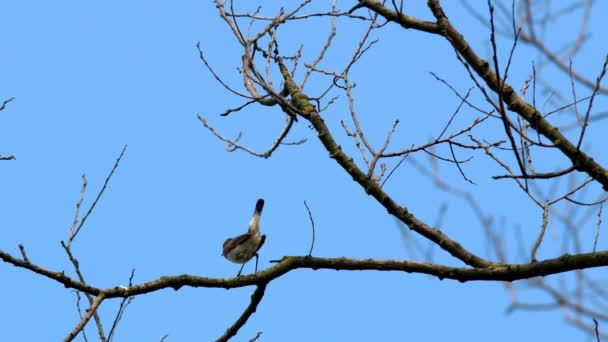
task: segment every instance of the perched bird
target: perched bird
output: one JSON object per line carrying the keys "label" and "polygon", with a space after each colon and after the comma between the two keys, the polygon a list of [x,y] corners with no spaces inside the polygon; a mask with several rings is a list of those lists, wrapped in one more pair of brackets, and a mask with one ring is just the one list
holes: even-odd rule
{"label": "perched bird", "polygon": [[237,275],[239,277],[245,264],[245,263],[255,256],[256,260],[255,272],[257,273],[258,259],[258,251],[265,242],[266,236],[260,234],[259,228],[260,224],[260,217],[264,204],[264,199],[258,199],[252,218],[249,224],[248,232],[244,234],[231,238],[226,239],[223,244],[223,250],[222,255],[228,260],[242,265]]}

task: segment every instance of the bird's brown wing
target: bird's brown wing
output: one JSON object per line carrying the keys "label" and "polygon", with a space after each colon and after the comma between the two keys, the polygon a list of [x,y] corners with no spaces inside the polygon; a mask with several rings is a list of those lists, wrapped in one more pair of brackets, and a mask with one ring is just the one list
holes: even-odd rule
{"label": "bird's brown wing", "polygon": [[222,255],[224,256],[237,245],[242,243],[246,241],[252,237],[252,235],[248,233],[246,233],[233,238],[226,239],[223,244],[223,250]]}

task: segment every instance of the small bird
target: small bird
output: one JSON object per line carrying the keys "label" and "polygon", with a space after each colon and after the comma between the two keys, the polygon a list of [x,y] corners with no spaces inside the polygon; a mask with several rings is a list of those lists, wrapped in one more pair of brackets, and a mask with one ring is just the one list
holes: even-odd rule
{"label": "small bird", "polygon": [[222,254],[226,259],[235,263],[242,264],[241,268],[236,276],[240,276],[245,263],[255,256],[256,260],[255,272],[257,273],[258,259],[258,251],[264,243],[267,235],[261,235],[259,229],[260,223],[260,217],[264,204],[264,200],[260,198],[257,201],[253,216],[249,224],[248,232],[244,234],[231,238],[226,239],[223,244],[223,250]]}

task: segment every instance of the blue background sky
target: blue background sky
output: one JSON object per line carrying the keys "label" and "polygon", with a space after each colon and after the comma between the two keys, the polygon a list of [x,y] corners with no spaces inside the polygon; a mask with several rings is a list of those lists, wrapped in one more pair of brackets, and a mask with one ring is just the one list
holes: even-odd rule
{"label": "blue background sky", "polygon": [[[136,268],[135,283],[183,273],[216,277],[232,277],[239,268],[221,257],[222,240],[245,231],[257,197],[266,199],[261,229],[269,236],[261,254],[261,268],[283,255],[306,255],[310,241],[310,226],[303,201],[308,200],[318,229],[314,255],[328,257],[409,258],[397,223],[331,159],[303,120],[296,124],[289,140],[309,139],[303,146],[283,146],[267,161],[239,151],[231,153],[195,119],[198,112],[229,137],[243,131],[242,142],[260,151],[270,146],[284,121],[278,110],[256,107],[221,119],[217,114],[242,103],[219,86],[198,59],[195,43],[199,40],[210,62],[229,84],[241,87],[237,68],[242,54],[211,1],[100,1],[12,1],[3,3],[0,54],[0,99],[17,98],[0,113],[0,155],[14,154],[17,160],[0,164],[0,249],[19,256],[18,243],[23,243],[32,262],[73,275],[72,268],[58,241],[66,240],[84,172],[90,182],[84,205],[88,207],[123,145],[128,144],[127,152],[107,191],[72,248],[89,283],[103,288],[127,283],[131,268]],[[259,308],[235,340],[246,341],[262,330],[261,341],[480,340],[590,340],[586,335],[564,323],[560,312],[504,314],[510,298],[501,283],[461,283],[412,274],[299,270],[272,282]],[[360,119],[371,140],[378,147],[396,116],[402,120],[392,143],[395,149],[423,143],[436,136],[460,101],[427,73],[432,70],[463,91],[472,85],[447,43],[438,37],[388,26],[372,36],[381,40],[353,70]],[[157,341],[168,333],[168,341],[212,340],[222,334],[244,309],[254,288],[228,290],[183,288],[177,292],[166,290],[135,298],[118,329],[116,341]],[[7,341],[55,341],[66,336],[78,321],[74,293],[38,275],[4,264],[0,266],[0,339]],[[441,165],[445,182],[476,193],[486,212],[503,221],[510,261],[519,261],[511,229],[520,225],[529,246],[541,223],[541,214],[512,183],[492,181],[489,176],[503,173],[479,154],[465,170],[477,185],[470,185],[449,165]],[[493,258],[477,219],[462,201],[437,190],[408,163],[393,176],[385,189],[428,224],[435,224],[441,203],[449,203],[442,229],[478,254]],[[303,41],[306,63],[312,59],[328,33],[329,21],[298,22],[280,31],[282,53],[291,55]],[[347,62],[364,26],[339,19],[338,34],[325,68],[337,68]],[[488,32],[451,0],[445,11],[483,57],[488,55]],[[607,48],[594,35],[575,63],[583,74],[595,78]],[[324,114],[337,140],[360,162],[358,152],[338,124],[341,119],[350,120],[343,98]],[[517,89],[529,75],[531,61],[543,60],[532,50],[522,46],[517,53],[511,80]],[[604,26],[598,13],[608,12],[605,2],[598,2],[590,20],[590,31],[597,34]],[[105,301],[100,311],[108,331],[119,301]],[[606,166],[608,157],[598,143],[585,145]],[[571,25],[546,37],[559,48]],[[589,143],[608,128],[602,122],[589,130]],[[559,256],[549,239],[539,258]],[[546,158],[546,169],[566,165],[563,158]],[[469,110],[453,127],[463,127],[477,114]],[[411,5],[411,14],[431,19],[427,9]],[[319,77],[311,81],[312,94],[329,81]],[[556,72],[549,80],[568,86],[568,79]],[[498,127],[494,122],[483,131],[490,140]],[[435,261],[459,265],[438,252]],[[97,335],[91,323],[86,330],[91,341]],[[547,299],[540,293],[530,293],[528,299]],[[505,52],[510,42],[501,40]]]}

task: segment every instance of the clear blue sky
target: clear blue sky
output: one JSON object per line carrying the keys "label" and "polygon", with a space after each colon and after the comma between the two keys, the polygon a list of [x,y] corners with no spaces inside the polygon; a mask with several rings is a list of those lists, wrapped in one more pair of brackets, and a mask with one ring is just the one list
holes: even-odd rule
{"label": "clear blue sky", "polygon": [[[220,119],[218,113],[242,103],[217,84],[198,59],[195,43],[199,40],[210,62],[227,81],[239,88],[242,83],[236,70],[242,55],[211,1],[100,1],[9,1],[2,4],[0,70],[0,99],[17,98],[0,113],[0,155],[14,154],[18,160],[0,163],[0,249],[19,256],[18,243],[23,243],[32,262],[73,275],[73,270],[59,242],[66,239],[84,172],[90,183],[84,206],[90,204],[123,145],[128,144],[127,152],[107,191],[72,248],[89,283],[103,288],[126,283],[133,267],[136,284],[166,275],[189,274],[217,277],[233,276],[239,268],[221,257],[222,240],[244,231],[258,196],[267,199],[261,229],[269,236],[261,253],[261,268],[282,256],[307,254],[311,229],[303,201],[309,201],[317,227],[315,256],[340,257],[408,258],[398,226],[327,154],[303,120],[296,125],[289,140],[309,139],[304,146],[283,146],[267,161],[239,151],[231,153],[195,119],[198,112],[229,137],[243,131],[242,142],[260,151],[271,145],[284,120],[279,111],[258,107]],[[261,341],[440,341],[589,340],[582,333],[564,323],[560,312],[504,314],[510,298],[501,283],[461,283],[412,274],[299,270],[270,283],[260,307],[234,340],[246,341],[262,330]],[[472,85],[446,42],[434,36],[388,26],[374,36],[381,39],[354,70],[361,121],[374,143],[379,145],[395,117],[402,118],[394,142],[395,148],[422,143],[436,135],[459,101],[427,73],[432,70],[464,91]],[[247,306],[253,287],[233,290],[183,288],[177,292],[166,290],[135,298],[118,329],[116,341],[157,341],[168,333],[168,341],[208,341],[220,336]],[[4,264],[0,265],[0,341],[55,341],[65,337],[78,321],[74,293],[43,277]],[[491,258],[478,222],[463,202],[434,189],[430,181],[406,163],[386,186],[395,199],[432,225],[441,203],[450,203],[443,228],[475,252]],[[511,183],[490,180],[499,170],[479,154],[466,172],[478,185],[467,184],[450,165],[441,165],[446,181],[477,194],[487,210],[505,221],[505,239],[513,240],[512,227],[522,226],[528,245],[541,224],[540,214]],[[294,25],[282,32],[282,54],[293,53],[303,40],[308,63],[327,34],[328,22]],[[488,32],[452,1],[447,13],[483,56],[488,53]],[[340,19],[335,47],[326,67],[343,65],[362,33]],[[583,73],[594,78],[601,65],[606,48],[595,35],[575,63]],[[325,117],[340,143],[358,158],[357,150],[339,127],[339,119],[348,119],[344,101],[340,99]],[[519,49],[512,75],[515,88],[521,87],[538,55],[528,48]],[[598,13],[607,13],[606,3],[600,1],[590,20],[591,33],[605,28]],[[105,302],[100,311],[108,330],[117,308],[118,300]],[[539,257],[559,256],[549,241]],[[413,14],[431,18],[426,8],[412,6]],[[605,124],[589,131],[589,142],[606,128]],[[97,335],[91,322],[86,329],[90,341]],[[563,159],[549,160],[546,167],[563,166]],[[456,264],[437,251],[436,261]],[[511,247],[509,261],[521,261]],[[558,33],[550,39],[560,48]],[[312,89],[319,89],[324,79],[318,79]],[[605,150],[598,161],[608,161]],[[504,51],[511,46],[502,40]]]}

